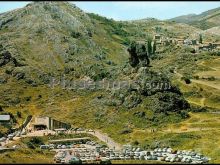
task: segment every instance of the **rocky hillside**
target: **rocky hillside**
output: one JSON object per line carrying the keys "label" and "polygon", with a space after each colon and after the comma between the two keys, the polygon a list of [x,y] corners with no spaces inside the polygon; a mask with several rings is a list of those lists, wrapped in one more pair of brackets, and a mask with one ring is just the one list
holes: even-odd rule
{"label": "rocky hillside", "polygon": [[[2,81],[6,82],[8,78],[13,77],[18,80],[23,79],[27,83],[35,86],[38,84],[47,84],[51,76],[56,77],[63,74],[74,79],[79,79],[88,76],[94,80],[114,77],[115,71],[115,65],[120,65],[128,59],[128,54],[126,48],[131,40],[146,40],[147,37],[152,36],[156,32],[162,33],[168,36],[189,35],[198,33],[199,29],[183,24],[178,24],[171,22],[165,22],[154,19],[150,19],[138,21],[124,22],[118,22],[93,14],[87,14],[74,5],[66,2],[35,2],[29,4],[23,8],[0,14],[0,62],[2,77]],[[187,35],[184,31],[188,31]]]}
{"label": "rocky hillside", "polygon": [[[187,113],[190,108],[189,104],[184,99],[180,90],[171,84],[171,88],[167,89],[163,87],[158,89],[152,88],[148,89],[148,83],[170,83],[169,77],[162,73],[153,71],[154,66],[149,64],[140,66],[132,65],[128,62],[130,56],[138,57],[137,61],[145,64],[146,58],[149,54],[145,45],[139,45],[130,51],[126,51],[132,40],[139,41],[145,41],[149,36],[151,37],[156,33],[161,33],[170,37],[187,36],[196,33],[198,29],[185,24],[179,24],[172,22],[168,22],[151,19],[127,22],[119,22],[90,13],[86,13],[74,5],[67,2],[35,2],[29,4],[25,7],[20,9],[4,13],[0,15],[0,94],[0,106],[2,106],[5,112],[10,112],[16,116],[17,111],[21,112],[23,118],[27,114],[40,115],[47,115],[63,120],[67,121],[72,124],[103,128],[107,131],[116,133],[130,125],[133,127],[143,127],[155,125],[163,125],[169,122],[176,122],[188,117]],[[129,88],[117,90],[113,89],[72,90],[62,89],[59,85],[52,89],[47,87],[53,76],[57,79],[64,75],[69,82],[73,80],[81,80],[96,81],[100,80],[123,81],[137,81],[138,85],[138,89]]]}
{"label": "rocky hillside", "polygon": [[47,83],[48,81],[46,74],[54,75],[64,73],[76,78],[83,76],[88,75],[94,78],[99,78],[101,70],[105,72],[104,68],[107,68],[114,64],[120,63],[125,56],[123,45],[114,42],[114,38],[94,19],[75,6],[66,2],[35,2],[29,4],[24,8],[1,14],[0,17],[0,35],[1,61],[0,65],[12,75],[19,79],[22,78],[29,82],[34,82],[38,77],[40,82]]}
{"label": "rocky hillside", "polygon": [[203,13],[196,15],[197,14],[192,14],[176,17],[169,20],[174,21],[180,23],[186,23],[190,25],[194,26],[203,30],[205,30],[216,26],[220,26],[220,9],[219,7],[217,8],[203,12]]}

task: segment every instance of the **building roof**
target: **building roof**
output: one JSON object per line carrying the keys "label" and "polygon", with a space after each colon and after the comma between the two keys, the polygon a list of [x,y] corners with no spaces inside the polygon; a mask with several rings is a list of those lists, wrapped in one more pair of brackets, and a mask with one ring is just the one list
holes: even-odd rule
{"label": "building roof", "polygon": [[220,42],[216,43],[213,43],[213,45],[220,45]]}
{"label": "building roof", "polygon": [[0,115],[0,121],[9,121],[10,119],[10,115]]}

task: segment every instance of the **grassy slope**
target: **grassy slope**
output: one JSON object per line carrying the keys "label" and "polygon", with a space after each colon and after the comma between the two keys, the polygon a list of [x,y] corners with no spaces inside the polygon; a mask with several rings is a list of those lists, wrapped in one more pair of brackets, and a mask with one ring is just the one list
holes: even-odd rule
{"label": "grassy slope", "polygon": [[[220,86],[219,80],[210,81],[199,79],[199,81],[208,83],[206,85],[194,82],[187,84],[177,76],[173,76],[173,82],[179,86],[185,97],[192,105],[208,108],[208,112],[191,113],[191,117],[187,120],[176,124],[172,124],[168,125],[166,129],[162,129],[162,132],[158,132],[154,134],[148,132],[144,133],[142,132],[138,132],[132,137],[143,137],[139,139],[141,142],[145,138],[149,145],[156,139],[165,143],[173,145],[177,149],[194,149],[200,151],[205,154],[211,157],[213,163],[219,163],[219,147],[220,142],[217,137],[220,133],[219,114],[209,114],[213,111],[219,111],[219,104],[220,90],[219,90],[210,86],[213,84]],[[219,65],[219,57],[215,56],[211,56],[202,54],[198,54],[196,62],[190,63],[192,62],[183,60],[181,65],[177,65],[178,72],[186,76],[200,75],[200,79],[204,74],[204,72],[208,76],[218,77]],[[171,66],[175,67],[176,56],[177,54],[174,55],[169,55],[161,60],[157,60],[153,62],[156,70],[161,70],[166,69],[163,64],[167,64]]]}

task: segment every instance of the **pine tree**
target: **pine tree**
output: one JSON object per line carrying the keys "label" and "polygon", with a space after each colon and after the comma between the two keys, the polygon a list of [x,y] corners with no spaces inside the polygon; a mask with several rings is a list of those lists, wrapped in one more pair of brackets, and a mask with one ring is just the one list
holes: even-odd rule
{"label": "pine tree", "polygon": [[151,45],[152,41],[152,39],[153,38],[149,37],[147,39],[147,50],[150,57],[152,53],[152,43]]}
{"label": "pine tree", "polygon": [[203,42],[202,34],[199,34],[199,43],[202,44]]}
{"label": "pine tree", "polygon": [[156,50],[156,42],[155,39],[153,43],[152,54],[155,54]]}

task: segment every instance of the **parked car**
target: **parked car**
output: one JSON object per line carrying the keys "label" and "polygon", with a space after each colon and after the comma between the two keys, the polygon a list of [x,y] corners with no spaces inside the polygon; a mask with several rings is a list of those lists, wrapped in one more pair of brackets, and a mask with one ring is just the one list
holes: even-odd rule
{"label": "parked car", "polygon": [[13,140],[14,135],[12,134],[10,134],[7,136],[9,140]]}
{"label": "parked car", "polygon": [[65,164],[65,162],[66,162],[64,158],[60,160],[62,161],[59,163]]}
{"label": "parked car", "polygon": [[77,131],[84,131],[84,129],[82,128],[78,128]]}
{"label": "parked car", "polygon": [[66,145],[62,145],[61,147],[62,149],[66,149]]}
{"label": "parked car", "polygon": [[0,142],[4,142],[8,139],[4,137],[3,137],[1,139],[0,137]]}
{"label": "parked car", "polygon": [[56,145],[58,146],[55,148],[60,149],[62,148],[62,145]]}
{"label": "parked car", "polygon": [[42,145],[41,144],[40,149],[49,149],[49,145]]}

